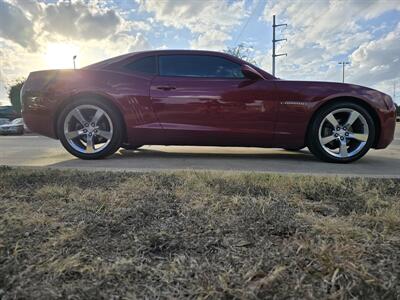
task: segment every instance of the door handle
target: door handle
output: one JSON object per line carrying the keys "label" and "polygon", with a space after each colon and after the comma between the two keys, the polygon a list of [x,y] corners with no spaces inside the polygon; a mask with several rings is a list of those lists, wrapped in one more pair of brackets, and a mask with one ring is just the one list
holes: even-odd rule
{"label": "door handle", "polygon": [[158,86],[157,89],[161,90],[168,91],[176,89],[174,86]]}

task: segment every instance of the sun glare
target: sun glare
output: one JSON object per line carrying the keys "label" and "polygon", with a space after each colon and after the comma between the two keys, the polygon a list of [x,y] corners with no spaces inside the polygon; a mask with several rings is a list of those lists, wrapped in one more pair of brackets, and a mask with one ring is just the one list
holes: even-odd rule
{"label": "sun glare", "polygon": [[48,68],[55,69],[73,69],[73,56],[78,54],[78,49],[75,45],[63,43],[53,43],[48,45],[46,55],[45,53],[45,58]]}

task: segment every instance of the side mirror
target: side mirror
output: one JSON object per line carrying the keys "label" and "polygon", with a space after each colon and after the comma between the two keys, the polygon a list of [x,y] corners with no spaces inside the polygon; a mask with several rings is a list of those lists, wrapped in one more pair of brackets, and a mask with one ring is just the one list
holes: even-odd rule
{"label": "side mirror", "polygon": [[248,65],[242,65],[241,70],[244,76],[249,79],[255,80],[260,79],[264,79],[264,77],[256,70],[250,66]]}

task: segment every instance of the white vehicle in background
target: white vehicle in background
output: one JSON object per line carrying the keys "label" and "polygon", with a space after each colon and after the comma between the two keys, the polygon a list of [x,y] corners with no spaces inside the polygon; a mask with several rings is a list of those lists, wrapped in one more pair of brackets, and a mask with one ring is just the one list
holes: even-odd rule
{"label": "white vehicle in background", "polygon": [[0,126],[4,124],[10,123],[10,120],[6,118],[0,118]]}
{"label": "white vehicle in background", "polygon": [[22,118],[17,118],[10,122],[2,125],[0,125],[0,135],[22,135],[24,132],[24,123]]}

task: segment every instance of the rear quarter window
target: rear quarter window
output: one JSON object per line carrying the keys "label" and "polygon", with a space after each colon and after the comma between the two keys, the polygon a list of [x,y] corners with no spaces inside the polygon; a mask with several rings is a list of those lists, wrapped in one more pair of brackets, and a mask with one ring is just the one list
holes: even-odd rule
{"label": "rear quarter window", "polygon": [[126,65],[125,68],[127,70],[131,73],[136,73],[152,75],[156,75],[157,73],[157,60],[155,56],[149,56],[141,58],[140,58]]}

